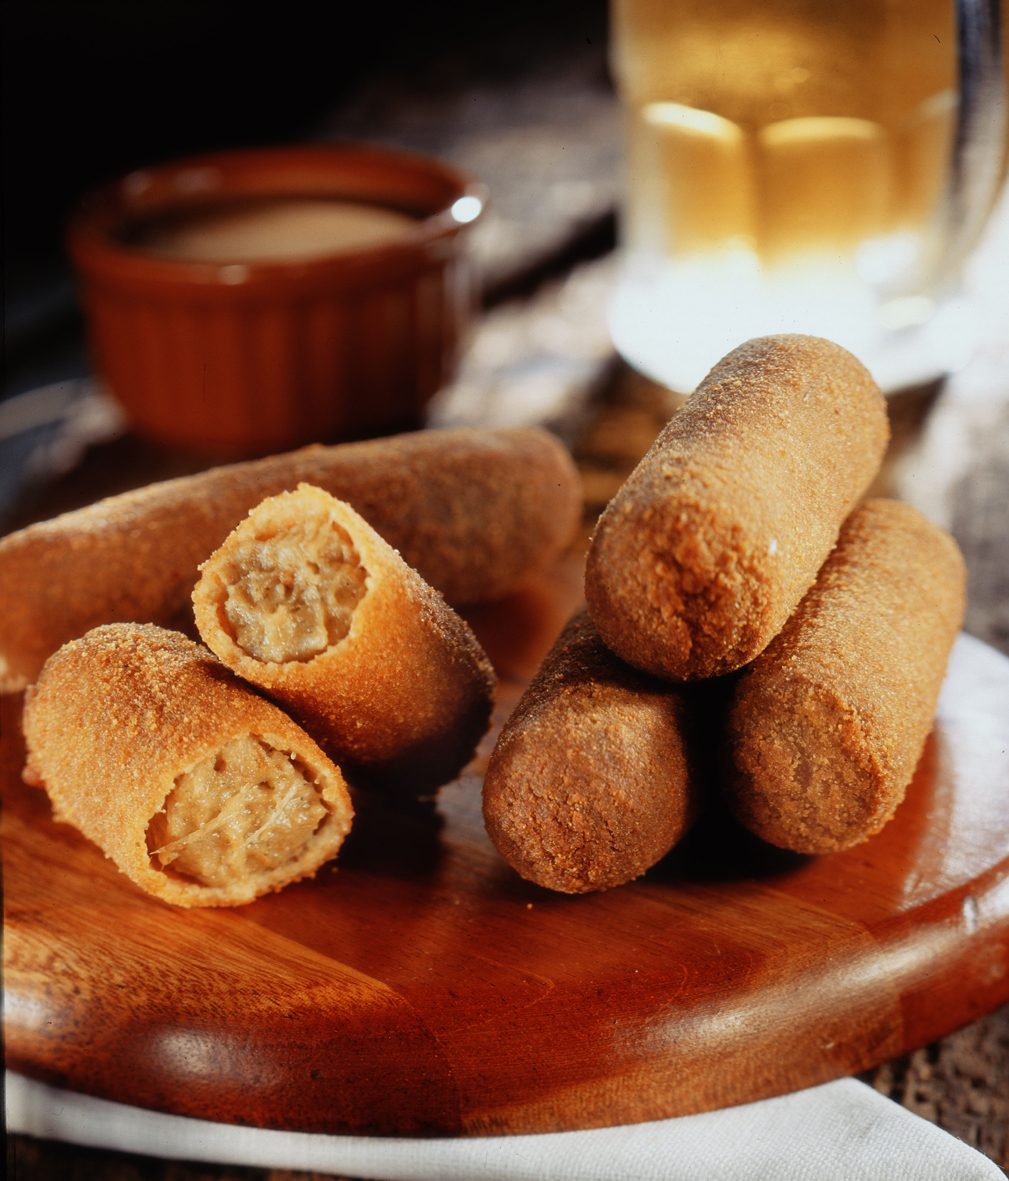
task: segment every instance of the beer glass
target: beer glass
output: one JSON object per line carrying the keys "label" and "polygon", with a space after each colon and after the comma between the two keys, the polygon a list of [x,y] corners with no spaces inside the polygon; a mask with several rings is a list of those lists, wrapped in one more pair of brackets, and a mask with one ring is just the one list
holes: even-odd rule
{"label": "beer glass", "polygon": [[720,357],[748,338],[775,332],[805,332],[830,338],[860,356],[886,391],[925,381],[961,365],[971,350],[972,317],[959,285],[964,262],[983,229],[1004,177],[1007,140],[1006,73],[1001,37],[1002,0],[612,0],[612,68],[626,116],[626,195],[622,214],[622,272],[609,310],[615,347],[632,366],[676,391],[690,392]]}

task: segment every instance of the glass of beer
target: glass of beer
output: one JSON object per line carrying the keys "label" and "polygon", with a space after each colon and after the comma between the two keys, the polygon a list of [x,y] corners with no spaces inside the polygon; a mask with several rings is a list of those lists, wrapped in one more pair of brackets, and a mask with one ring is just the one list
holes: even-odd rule
{"label": "glass of beer", "polygon": [[980,237],[1004,177],[1007,153],[1006,66],[1000,31],[1002,0],[612,0],[612,69],[627,118],[626,189],[622,225],[623,265],[610,310],[610,329],[618,351],[633,367],[674,390],[690,392],[719,358],[747,338],[779,331],[826,336],[856,353],[886,391],[932,379],[963,364],[973,344],[971,308],[961,292],[962,265]]}

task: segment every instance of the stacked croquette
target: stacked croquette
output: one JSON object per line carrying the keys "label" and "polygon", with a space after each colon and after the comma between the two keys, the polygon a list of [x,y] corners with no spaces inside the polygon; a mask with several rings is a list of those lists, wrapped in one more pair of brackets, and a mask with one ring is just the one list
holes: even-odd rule
{"label": "stacked croquette", "polygon": [[[889,436],[884,399],[867,371],[848,351],[820,338],[785,335],[750,340],[720,361],[660,436],[600,517],[587,560],[585,591],[590,618],[612,661],[681,689],[686,706],[666,723],[680,729],[675,758],[636,748],[636,775],[627,774],[626,690],[613,662],[600,677],[595,659],[554,674],[571,641],[564,637],[502,733],[485,777],[484,815],[490,833],[511,865],[531,881],[569,892],[601,888],[638,876],[670,847],[663,834],[682,831],[699,798],[689,704],[691,684],[746,669],[734,688],[721,741],[724,789],[736,816],[762,838],[795,851],[817,853],[847,848],[880,830],[905,795],[933,719],[944,671],[965,607],[965,567],[953,539],[906,505],[874,500],[856,508],[881,464]],[[582,721],[585,700],[591,700],[597,760],[573,758],[566,735]],[[525,751],[535,723],[538,763]],[[595,862],[586,848],[587,831],[597,832]]]}
{"label": "stacked croquette", "polygon": [[584,608],[576,613],[547,657],[502,732],[484,783],[484,814],[489,835],[506,860],[526,878],[560,892],[583,893],[608,888],[636,878],[674,846],[695,817],[699,803],[696,771],[689,760],[690,703],[682,689],[622,662],[603,643]]}
{"label": "stacked croquette", "polygon": [[846,848],[879,831],[893,815],[914,772],[933,719],[948,657],[964,616],[966,571],[955,540],[905,503],[874,498],[857,507],[843,524],[838,542],[814,584],[777,637],[748,668],[734,689],[725,730],[726,789],[738,818],[766,841],[801,852],[820,853]]}

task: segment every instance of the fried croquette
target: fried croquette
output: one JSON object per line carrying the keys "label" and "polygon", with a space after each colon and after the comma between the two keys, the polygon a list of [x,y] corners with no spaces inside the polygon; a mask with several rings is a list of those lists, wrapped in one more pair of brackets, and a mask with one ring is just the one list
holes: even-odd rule
{"label": "fried croquette", "polygon": [[425,794],[454,778],[471,757],[489,722],[495,680],[489,662],[468,626],[421,577],[349,506],[317,488],[306,484],[259,504],[202,567],[202,576],[193,594],[196,621],[205,643],[236,673],[267,691],[307,729],[357,784]]}
{"label": "fried croquette", "polygon": [[154,485],[105,500],[0,539],[0,691],[17,690],[34,678],[46,658],[64,643],[105,622],[152,622],[185,630],[192,627],[190,598],[200,564],[258,502],[307,481],[349,502],[433,586],[455,605],[495,601],[565,550],[581,522],[580,478],[566,449],[545,430],[461,429],[421,431],[367,442],[308,448],[271,458],[232,465]]}
{"label": "fried croquette", "polygon": [[559,892],[582,893],[614,887],[639,876],[678,842],[694,818],[698,800],[697,776],[689,750],[690,725],[685,690],[637,671],[618,659],[603,643],[584,608],[573,616],[501,732],[484,778],[483,811],[487,831],[502,856],[522,877]]}
{"label": "fried croquette", "polygon": [[182,907],[236,906],[310,875],[336,855],[351,825],[353,808],[341,773],[312,739],[283,712],[233,676],[208,650],[179,634],[148,625],[114,624],[100,627],[61,648],[46,663],[37,683],[27,691],[22,720],[29,755],[23,778],[46,789],[58,819],[72,824],[93,842],[140,888],[168,902]]}
{"label": "fried croquette", "polygon": [[782,335],[750,340],[721,360],[667,426],[600,517],[588,556],[585,586],[589,609],[605,643],[626,661],[647,672],[681,682],[729,673],[755,658],[775,636],[809,587],[835,542],[841,523],[877,473],[889,435],[884,399],[865,367],[838,345],[810,336]]}
{"label": "fried croquette", "polygon": [[954,539],[904,503],[872,499],[855,510],[843,525],[838,544],[784,630],[742,676],[733,694],[726,725],[727,793],[735,814],[749,829],[773,844],[802,853],[823,853],[846,848],[882,829],[903,798],[931,727],[948,657],[964,616],[966,569]]}

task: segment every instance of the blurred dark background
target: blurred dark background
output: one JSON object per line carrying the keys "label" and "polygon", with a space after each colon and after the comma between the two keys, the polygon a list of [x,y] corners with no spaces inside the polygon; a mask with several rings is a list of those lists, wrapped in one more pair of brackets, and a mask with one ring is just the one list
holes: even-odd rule
{"label": "blurred dark background", "polygon": [[140,166],[207,150],[308,139],[375,77],[391,77],[420,93],[477,79],[505,79],[606,37],[606,0],[514,0],[498,5],[451,0],[409,3],[399,0],[262,3],[195,2],[188,0],[6,0],[2,6],[3,52],[4,394],[70,376],[84,364],[73,283],[63,256],[62,229],[68,212],[85,190]]}

